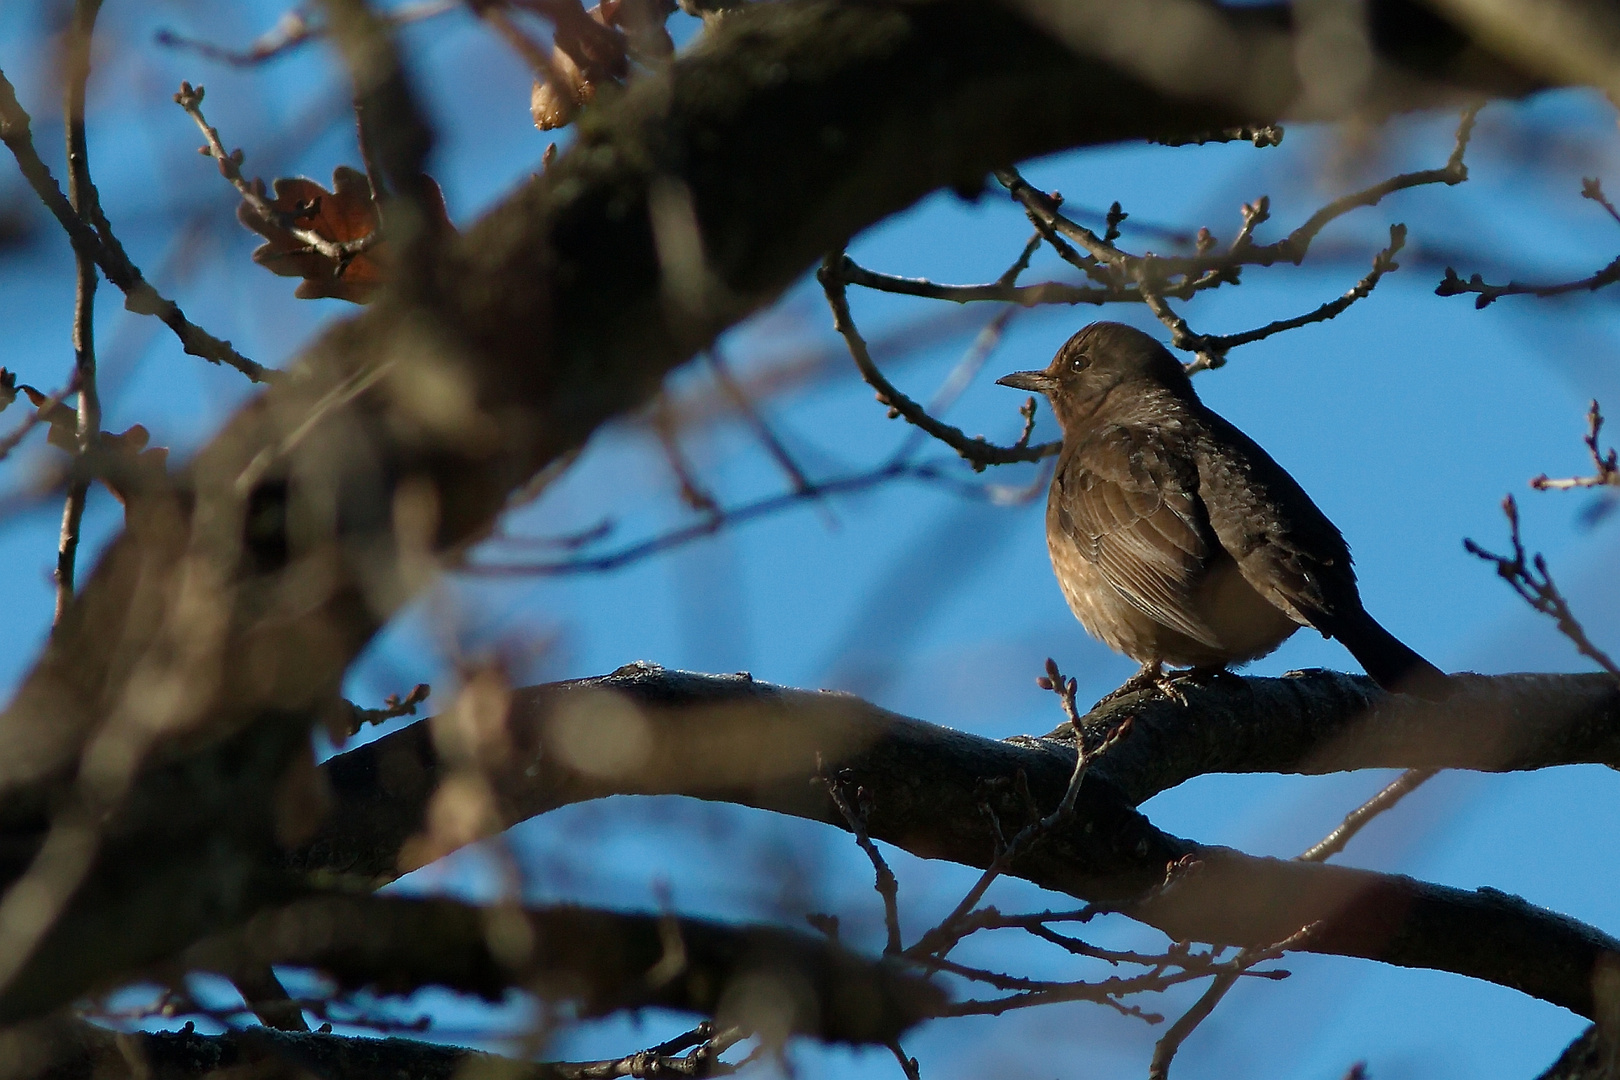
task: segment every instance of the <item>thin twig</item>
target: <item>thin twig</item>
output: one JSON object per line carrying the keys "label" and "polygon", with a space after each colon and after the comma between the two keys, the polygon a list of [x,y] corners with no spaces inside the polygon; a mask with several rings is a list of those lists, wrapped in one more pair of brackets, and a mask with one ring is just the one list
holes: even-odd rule
{"label": "thin twig", "polygon": [[666,396],[660,395],[652,407],[652,425],[657,435],[667,463],[676,479],[680,498],[690,509],[712,516],[720,514],[720,508],[714,497],[700,484],[680,445],[673,418]]}
{"label": "thin twig", "polygon": [[1558,630],[1574,644],[1578,652],[1592,660],[1612,675],[1620,676],[1620,669],[1606,653],[1592,642],[1570,608],[1567,601],[1550,576],[1544,555],[1528,557],[1522,542],[1517,504],[1512,495],[1507,495],[1502,504],[1510,525],[1511,556],[1493,554],[1469,539],[1464,540],[1466,550],[1477,557],[1495,564],[1497,573],[1536,611],[1554,619]]}
{"label": "thin twig", "polygon": [[458,572],[486,576],[552,576],[609,571],[716,533],[723,528],[743,524],[815,498],[864,491],[896,479],[911,479],[948,486],[962,494],[995,500],[998,496],[998,486],[963,483],[955,479],[939,463],[919,463],[892,459],[872,469],[822,481],[812,481],[806,491],[788,491],[749,502],[607,554],[536,563],[475,563],[462,566]]}
{"label": "thin twig", "polygon": [[1046,680],[1065,702],[1064,711],[1075,731],[1076,758],[1068,786],[1058,804],[1050,813],[1027,824],[1007,843],[1001,846],[979,878],[942,922],[922,936],[905,954],[910,958],[943,957],[964,937],[972,931],[974,910],[990,885],[1010,868],[1029,847],[1067,822],[1072,815],[1082,782],[1091,764],[1127,734],[1131,727],[1129,719],[1119,725],[1095,748],[1086,747],[1079,715],[1074,703],[1074,680],[1065,680],[1055,663],[1048,658]]}
{"label": "thin twig", "polygon": [[1620,486],[1620,453],[1612,448],[1605,453],[1599,448],[1599,438],[1604,419],[1598,402],[1594,399],[1590,404],[1587,417],[1589,431],[1583,440],[1593,460],[1596,471],[1592,476],[1554,479],[1543,473],[1529,481],[1530,485],[1535,490],[1563,490],[1607,486]]}
{"label": "thin twig", "polygon": [[1428,768],[1408,769],[1374,796],[1353,810],[1330,832],[1320,841],[1298,856],[1299,861],[1322,862],[1343,850],[1350,840],[1374,818],[1394,807],[1400,800],[1437,774],[1439,770]]}
{"label": "thin twig", "polygon": [[852,319],[848,304],[844,281],[839,273],[841,253],[833,253],[826,258],[818,275],[834,317],[835,329],[841,334],[864,379],[876,390],[879,402],[889,407],[891,416],[901,417],[954,449],[978,471],[989,465],[1037,461],[1057,453],[1062,444],[1053,442],[1030,446],[1001,447],[980,437],[970,438],[958,428],[935,419],[927,410],[893,386],[877,367]]}
{"label": "thin twig", "polygon": [[63,402],[66,397],[77,391],[77,374],[76,371],[66,387],[47,398],[15,429],[7,435],[0,438],[0,462],[8,457],[34,428],[46,420],[49,414]]}
{"label": "thin twig", "polygon": [[[64,96],[64,116],[69,205],[82,220],[95,204],[85,128],[85,97],[91,65],[91,45],[101,0],[77,0],[68,36]],[[101,408],[97,387],[94,336],[94,302],[99,275],[93,253],[75,244],[76,290],[72,336],[77,394],[75,457],[81,457],[92,450],[101,428]],[[55,578],[56,591],[53,624],[60,622],[74,595],[76,559],[90,482],[83,477],[69,481],[61,522]]]}
{"label": "thin twig", "polygon": [[[1057,983],[1040,989],[1016,992],[1005,997],[992,999],[973,999],[948,1005],[940,1011],[940,1016],[998,1015],[1014,1009],[1070,1001],[1090,1001],[1122,1007],[1116,998],[1144,992],[1157,991],[1207,976],[1213,970],[1219,977],[1226,976],[1278,980],[1288,977],[1287,971],[1254,971],[1255,966],[1296,948],[1318,928],[1313,922],[1282,941],[1258,950],[1246,957],[1241,953],[1231,960],[1195,970],[1156,970],[1133,976],[1118,976],[1096,982]],[[1159,1017],[1147,1017],[1138,1010],[1129,1013],[1158,1022]]]}
{"label": "thin twig", "polygon": [[899,955],[903,949],[897,899],[898,889],[897,879],[870,837],[866,826],[871,810],[870,794],[863,788],[857,787],[853,807],[845,797],[840,779],[821,770],[818,754],[818,773],[831,798],[850,829],[857,844],[868,857],[874,869],[875,877],[874,887],[883,901],[886,932],[885,955]]}
{"label": "thin twig", "polygon": [[[1296,857],[1299,862],[1323,862],[1344,849],[1350,840],[1374,818],[1391,809],[1403,798],[1437,774],[1437,769],[1410,769],[1372,797],[1348,813],[1342,821],[1321,840]],[[1149,1080],[1166,1080],[1171,1063],[1182,1044],[1213,1011],[1235,984],[1242,968],[1260,962],[1256,950],[1242,950],[1233,960],[1238,970],[1218,975],[1194,1004],[1170,1026],[1156,1044],[1150,1065]]]}
{"label": "thin twig", "polygon": [[300,226],[298,215],[277,209],[266,196],[262,180],[248,181],[240,170],[245,154],[239,149],[227,151],[216,128],[209,124],[201,109],[205,94],[204,87],[182,82],[174,100],[200,129],[207,143],[201,152],[215,160],[220,173],[238,192],[244,204],[263,222],[285,231],[311,250],[341,267],[380,241],[380,230],[374,230],[361,237],[345,242],[332,241],[313,230]]}
{"label": "thin twig", "polygon": [[[1372,291],[1384,274],[1398,267],[1393,258],[1405,241],[1405,226],[1391,226],[1391,244],[1376,256],[1372,271],[1343,295],[1306,314],[1235,335],[1198,334],[1169,306],[1168,299],[1185,300],[1204,290],[1239,281],[1239,270],[1246,266],[1268,267],[1281,262],[1300,264],[1323,227],[1354,209],[1373,206],[1397,191],[1437,183],[1455,186],[1468,178],[1464,157],[1478,110],[1474,106],[1463,113],[1447,163],[1441,168],[1401,174],[1330,202],[1281,240],[1261,246],[1252,240],[1255,227],[1269,219],[1269,201],[1264,197],[1243,206],[1243,224],[1234,241],[1223,251],[1216,251],[1213,235],[1201,229],[1197,254],[1176,256],[1130,254],[1114,245],[1123,211],[1110,215],[1108,227],[1102,237],[1061,213],[1061,198],[1035,189],[1013,168],[1000,169],[995,174],[1060,256],[1099,283],[1100,302],[1135,300],[1145,303],[1171,332],[1174,347],[1197,354],[1190,372],[1221,366],[1227,350],[1294,328],[1332,318]],[[978,299],[980,286],[952,294],[947,287],[898,279],[881,283],[892,291],[909,290],[946,299]],[[1023,301],[1025,297],[1002,292],[1001,299]],[[1067,243],[1065,237],[1086,250],[1083,256]],[[1028,298],[1046,302],[1045,294]]]}
{"label": "thin twig", "polygon": [[1197,352],[1197,359],[1188,365],[1189,372],[1220,366],[1227,352],[1235,347],[1256,342],[1280,333],[1314,323],[1333,319],[1352,305],[1370,294],[1385,274],[1399,268],[1395,258],[1405,243],[1407,232],[1405,224],[1392,224],[1390,228],[1390,241],[1388,246],[1376,254],[1370,272],[1339,297],[1299,316],[1275,321],[1257,329],[1228,335],[1183,334],[1184,343],[1179,346]]}
{"label": "thin twig", "polygon": [[[196,39],[190,39],[168,29],[157,31],[156,42],[162,46],[190,51],[209,59],[239,67],[256,66],[328,34],[327,26],[308,17],[308,4],[300,4],[286,13],[272,29],[253,41],[245,50],[234,50]],[[422,3],[403,5],[382,16],[392,25],[400,26],[445,14],[463,7],[461,0],[428,0]]]}
{"label": "thin twig", "polygon": [[840,267],[840,274],[847,283],[889,293],[961,303],[988,301],[1011,303],[1026,307],[1049,305],[1101,304],[1139,301],[1141,297],[1134,288],[1083,286],[1053,281],[1035,285],[1019,286],[1003,281],[971,285],[944,284],[921,278],[910,278],[880,273],[861,267],[846,255]]}
{"label": "thin twig", "polygon": [[706,355],[717,384],[747,422],[757,437],[797,491],[804,492],[811,486],[809,480],[780,439],[766,422],[755,404],[731,372],[718,346],[711,346]]}
{"label": "thin twig", "polygon": [[920,1068],[916,1059],[908,1056],[898,1040],[894,1039],[889,1041],[886,1045],[901,1067],[907,1080],[921,1080]]}
{"label": "thin twig", "polygon": [[177,304],[161,295],[139,272],[106,222],[93,187],[88,194],[92,212],[89,221],[77,214],[39,156],[31,138],[31,119],[18,100],[12,83],[0,72],[0,138],[11,151],[30,186],[68,234],[76,249],[90,251],[105,277],[126,295],[125,308],[135,313],[158,317],[179,339],[185,352],[213,363],[230,365],[255,382],[269,382],[279,374],[241,355],[227,342],[215,337],[189,321]]}
{"label": "thin twig", "polygon": [[[1620,257],[1590,276],[1562,283],[1538,285],[1510,281],[1502,285],[1488,284],[1478,272],[1464,282],[1451,265],[1446,267],[1442,281],[1434,291],[1441,297],[1469,294],[1476,294],[1475,309],[1483,309],[1504,296],[1523,295],[1546,298],[1582,291],[1595,291],[1620,281]],[[1581,196],[1600,204],[1611,217],[1620,223],[1620,212],[1604,193],[1597,178],[1583,178]]]}

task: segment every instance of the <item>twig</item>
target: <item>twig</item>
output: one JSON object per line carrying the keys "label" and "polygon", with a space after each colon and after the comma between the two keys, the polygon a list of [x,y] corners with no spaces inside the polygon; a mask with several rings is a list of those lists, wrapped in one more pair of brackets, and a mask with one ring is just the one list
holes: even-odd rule
{"label": "twig", "polygon": [[[1353,810],[1321,840],[1296,857],[1299,862],[1323,862],[1344,849],[1350,840],[1375,817],[1391,809],[1402,799],[1435,775],[1439,769],[1409,769],[1374,796]],[[1166,1080],[1171,1062],[1183,1043],[1212,1012],[1236,983],[1238,972],[1229,972],[1216,977],[1196,1002],[1170,1026],[1156,1044],[1150,1065],[1149,1080]],[[1255,955],[1251,950],[1242,950],[1232,962],[1246,965],[1260,961],[1249,959]]]}
{"label": "twig", "polygon": [[1610,674],[1620,676],[1620,669],[1608,655],[1591,641],[1551,577],[1543,554],[1527,557],[1521,537],[1519,516],[1515,499],[1508,494],[1502,504],[1510,525],[1511,556],[1493,554],[1469,539],[1464,539],[1465,548],[1473,555],[1496,565],[1496,572],[1535,610],[1554,619],[1558,630],[1574,644],[1578,652],[1592,660]]}
{"label": "twig", "polygon": [[[535,77],[561,90],[566,86],[566,80],[553,62],[550,49],[533,38],[521,27],[514,22],[504,8],[494,3],[473,3],[468,5],[527,63]],[[567,92],[559,92],[557,99],[564,109],[572,110],[573,106]]]}
{"label": "twig", "polygon": [[[1476,295],[1475,306],[1477,310],[1485,308],[1504,296],[1523,295],[1546,298],[1582,291],[1596,291],[1620,280],[1620,258],[1616,258],[1592,275],[1571,281],[1553,284],[1537,285],[1510,281],[1502,285],[1495,285],[1485,282],[1479,273],[1475,273],[1465,282],[1450,265],[1445,268],[1443,280],[1436,288],[1436,294],[1443,297],[1470,294]],[[1599,203],[1611,217],[1620,223],[1620,212],[1604,193],[1597,178],[1583,178],[1581,197]]]}
{"label": "twig", "polygon": [[652,425],[657,435],[667,463],[677,482],[680,499],[691,509],[713,517],[721,512],[716,499],[700,484],[680,446],[671,411],[668,406],[667,397],[660,395],[652,407]]}
{"label": "twig", "polygon": [[93,186],[88,194],[92,212],[90,222],[76,213],[34,148],[30,129],[31,119],[18,100],[13,85],[0,72],[0,140],[8,146],[30,186],[68,234],[76,249],[88,250],[106,278],[126,295],[125,308],[135,313],[158,317],[179,339],[185,352],[213,363],[230,365],[255,382],[270,382],[279,374],[241,355],[226,341],[216,338],[189,321],[177,304],[166,298],[144,279],[106,222]]}
{"label": "twig", "polygon": [[1096,982],[1075,982],[1050,984],[1039,989],[1018,992],[1002,998],[969,1000],[948,1005],[940,1011],[940,1016],[997,1015],[1016,1009],[1068,1001],[1090,1001],[1109,1004],[1127,1013],[1155,1022],[1162,1019],[1123,1005],[1116,998],[1133,994],[1161,990],[1206,976],[1213,970],[1220,977],[1278,980],[1288,977],[1287,971],[1253,971],[1254,967],[1299,946],[1319,925],[1312,923],[1279,942],[1261,949],[1239,954],[1230,960],[1194,970],[1156,970],[1135,976],[1114,977]]}
{"label": "twig", "polygon": [[889,407],[891,417],[901,417],[954,449],[979,472],[989,465],[1037,461],[1057,453],[1061,446],[1057,441],[1034,446],[997,446],[980,437],[970,438],[958,428],[935,419],[926,409],[894,387],[876,366],[850,314],[844,282],[839,273],[841,253],[828,254],[818,275],[834,317],[835,329],[842,335],[863,378],[877,391],[878,401]]}
{"label": "twig", "polygon": [[1047,675],[1042,677],[1042,685],[1057,692],[1064,701],[1064,710],[1076,732],[1076,759],[1068,786],[1058,805],[1050,813],[1027,824],[996,853],[989,865],[948,916],[905,951],[905,955],[914,959],[933,957],[943,958],[963,937],[972,932],[974,910],[991,884],[1006,871],[1033,844],[1067,822],[1072,815],[1082,782],[1091,764],[1128,733],[1131,727],[1130,718],[1121,723],[1095,748],[1086,747],[1079,715],[1074,703],[1074,680],[1065,680],[1054,661],[1047,659]]}
{"label": "twig", "polygon": [[32,430],[47,419],[48,415],[70,395],[77,391],[77,373],[75,372],[68,385],[48,398],[41,404],[13,431],[0,439],[0,462],[8,457]]}
{"label": "twig", "polygon": [[[233,50],[204,41],[188,38],[168,29],[157,31],[156,42],[162,46],[190,51],[209,59],[240,67],[255,66],[325,36],[328,31],[326,26],[311,19],[306,11],[310,4],[300,4],[286,13],[271,30],[256,39],[245,50]],[[463,5],[457,0],[428,0],[421,3],[400,6],[383,16],[391,25],[400,26],[438,16],[459,9]]]}
{"label": "twig", "polygon": [[1562,490],[1606,486],[1620,486],[1620,453],[1611,448],[1606,454],[1599,449],[1599,437],[1604,421],[1598,402],[1594,399],[1590,404],[1587,416],[1589,430],[1583,440],[1593,460],[1596,471],[1593,476],[1553,479],[1543,473],[1529,481],[1530,486],[1537,490]]}
{"label": "twig", "polygon": [[607,554],[536,563],[475,563],[461,566],[458,572],[486,576],[552,576],[609,571],[713,534],[726,527],[740,525],[815,498],[864,491],[895,479],[912,479],[949,486],[961,494],[996,500],[999,492],[998,486],[964,483],[955,479],[939,464],[892,459],[871,469],[821,481],[811,481],[806,491],[790,491],[766,497],[731,508]]}
{"label": "twig", "polygon": [[[1231,336],[1196,334],[1168,304],[1169,298],[1187,300],[1200,291],[1239,281],[1239,270],[1245,266],[1268,267],[1280,262],[1300,263],[1325,225],[1357,208],[1374,206],[1396,191],[1436,183],[1455,185],[1468,179],[1464,158],[1478,110],[1476,106],[1463,112],[1448,161],[1442,168],[1401,174],[1328,203],[1280,241],[1264,245],[1253,243],[1253,230],[1269,218],[1269,201],[1264,197],[1243,207],[1243,225],[1230,246],[1217,253],[1213,236],[1201,229],[1197,253],[1189,256],[1135,255],[1115,246],[1120,218],[1112,215],[1102,237],[1060,213],[1061,198],[1036,190],[1012,168],[998,170],[995,174],[1014,200],[1020,203],[1060,257],[1083,270],[1101,286],[1093,292],[1108,294],[1095,302],[1134,300],[1144,302],[1171,332],[1174,347],[1197,354],[1189,368],[1190,372],[1221,366],[1227,350],[1300,326],[1332,318],[1372,291],[1384,274],[1398,267],[1393,258],[1405,242],[1405,226],[1391,226],[1390,245],[1376,256],[1371,272],[1340,297],[1304,315]],[[929,282],[912,284],[921,293],[957,298]],[[1088,253],[1082,256],[1063,240],[1073,240]],[[979,297],[969,290],[960,294],[965,300]],[[894,291],[901,291],[894,281],[886,283]]]}
{"label": "twig", "polygon": [[344,699],[338,699],[336,715],[330,717],[327,727],[335,742],[340,742],[358,732],[363,726],[380,724],[388,720],[416,714],[418,706],[426,701],[432,692],[429,683],[416,684],[403,698],[396,694],[389,694],[384,700],[382,708],[364,708]]}
{"label": "twig", "polygon": [[907,1055],[898,1040],[892,1040],[887,1043],[887,1046],[901,1067],[907,1080],[921,1080],[920,1068],[917,1060]]}
{"label": "twig", "polygon": [[871,797],[864,788],[857,787],[855,795],[856,802],[853,807],[844,796],[840,779],[827,774],[821,767],[818,759],[818,775],[861,849],[868,857],[873,866],[875,874],[875,889],[883,900],[886,932],[885,955],[899,955],[903,949],[897,902],[898,884],[895,876],[867,832],[866,824],[871,812]]}
{"label": "twig", "polygon": [[204,87],[182,82],[174,100],[196,124],[207,141],[201,152],[215,160],[220,173],[238,192],[244,204],[264,223],[282,229],[314,252],[342,267],[380,241],[380,230],[374,230],[359,238],[344,242],[332,241],[313,230],[300,226],[298,215],[277,209],[266,196],[262,180],[249,182],[240,171],[244,155],[240,149],[226,151],[217,129],[208,123],[201,109],[205,94]]}
{"label": "twig", "polygon": [[1199,357],[1188,366],[1189,372],[1220,366],[1226,353],[1234,347],[1259,341],[1279,333],[1334,318],[1353,304],[1369,295],[1385,274],[1399,268],[1395,258],[1405,243],[1408,228],[1403,224],[1392,224],[1390,228],[1390,241],[1388,246],[1376,254],[1371,271],[1342,295],[1303,315],[1275,321],[1257,329],[1228,335],[1210,335],[1184,334],[1184,343],[1177,347],[1195,351]]}
{"label": "twig", "polygon": [[1320,841],[1298,856],[1299,861],[1322,862],[1342,851],[1351,839],[1374,818],[1392,808],[1407,795],[1437,774],[1437,769],[1408,769],[1370,799],[1353,810],[1329,833]]}
{"label": "twig", "polygon": [[711,346],[706,355],[718,385],[726,396],[743,416],[757,437],[797,491],[804,492],[811,486],[807,476],[794,460],[784,444],[766,422],[746,391],[733,375],[717,346]]}
{"label": "twig", "polygon": [[920,278],[910,278],[880,273],[861,267],[845,254],[839,272],[847,283],[889,293],[961,303],[988,301],[1011,303],[1026,307],[1061,304],[1066,305],[1138,301],[1142,299],[1134,288],[1083,286],[1053,281],[1020,287],[1003,281],[971,285],[943,284]]}
{"label": "twig", "polygon": [[[64,114],[69,206],[83,220],[96,201],[89,166],[85,122],[85,98],[91,63],[91,45],[101,0],[77,0],[68,38],[64,99]],[[75,458],[92,451],[101,429],[101,407],[97,388],[94,337],[94,302],[99,275],[92,252],[75,244],[76,290],[72,336],[77,394]],[[82,477],[69,481],[60,530],[55,579],[56,592],[53,625],[61,620],[74,595],[76,559],[90,482]]]}
{"label": "twig", "polygon": [[1444,297],[1466,294],[1477,294],[1475,309],[1483,309],[1504,296],[1523,295],[1546,298],[1582,291],[1596,291],[1620,280],[1620,257],[1595,273],[1587,277],[1567,282],[1545,285],[1526,284],[1513,281],[1500,285],[1487,284],[1479,273],[1474,273],[1465,283],[1452,267],[1447,267],[1442,281],[1435,289],[1435,294]]}
{"label": "twig", "polygon": [[730,1027],[716,1033],[713,1021],[704,1021],[693,1029],[656,1046],[622,1058],[593,1062],[551,1064],[546,1066],[568,1080],[611,1080],[618,1077],[654,1077],[666,1075],[694,1078],[731,1075],[738,1067],[718,1061],[718,1056],[747,1036],[741,1029]]}
{"label": "twig", "polygon": [[[416,99],[392,32],[396,24],[390,23],[363,0],[324,0],[331,36],[350,73],[356,110],[376,135],[368,167],[381,176],[388,200],[385,210],[391,259],[390,288],[410,303],[426,303],[426,294],[435,289],[432,268],[437,262],[447,224],[437,186],[424,171],[434,136]],[[381,228],[372,231],[371,239],[381,240]]]}

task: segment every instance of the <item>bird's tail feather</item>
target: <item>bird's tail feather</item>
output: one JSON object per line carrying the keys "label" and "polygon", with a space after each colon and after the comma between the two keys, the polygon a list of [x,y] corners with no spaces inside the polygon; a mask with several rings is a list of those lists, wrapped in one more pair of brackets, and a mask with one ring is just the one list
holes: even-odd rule
{"label": "bird's tail feather", "polygon": [[1389,632],[1369,614],[1363,610],[1334,629],[1332,635],[1342,642],[1374,681],[1386,691],[1411,694],[1428,700],[1439,701],[1449,696],[1454,685],[1444,673]]}

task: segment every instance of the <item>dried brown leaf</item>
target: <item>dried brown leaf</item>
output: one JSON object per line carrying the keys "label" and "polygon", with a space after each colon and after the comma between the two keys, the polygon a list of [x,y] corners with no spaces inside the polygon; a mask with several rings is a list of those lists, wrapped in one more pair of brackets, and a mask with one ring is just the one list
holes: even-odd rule
{"label": "dried brown leaf", "polygon": [[[253,252],[254,261],[281,276],[303,278],[294,294],[305,299],[332,297],[363,305],[386,280],[385,240],[380,238],[355,253],[337,259],[314,248],[276,220],[266,220],[246,201],[237,208],[240,222],[268,240]],[[275,179],[272,196],[265,196],[271,207],[298,228],[307,231],[334,245],[355,245],[376,233],[380,219],[367,176],[361,171],[341,165],[333,171],[333,188],[329,191],[313,180],[301,177]],[[429,177],[426,184],[441,224],[451,228],[440,189]]]}

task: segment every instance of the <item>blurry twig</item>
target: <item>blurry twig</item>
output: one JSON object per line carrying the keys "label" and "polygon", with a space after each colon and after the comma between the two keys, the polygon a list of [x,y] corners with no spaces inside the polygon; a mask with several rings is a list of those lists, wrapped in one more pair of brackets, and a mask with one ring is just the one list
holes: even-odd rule
{"label": "blurry twig", "polygon": [[[82,219],[99,216],[92,179],[89,167],[85,122],[85,98],[91,63],[91,46],[101,0],[76,0],[68,41],[64,99],[66,158],[68,166],[68,201],[74,213]],[[94,303],[99,275],[92,252],[81,245],[74,245],[76,280],[75,306],[72,333],[78,401],[75,422],[74,458],[78,458],[93,449],[101,429],[101,408],[97,385],[94,334]],[[76,561],[89,486],[87,477],[74,477],[68,484],[59,536],[57,562],[54,575],[56,592],[53,625],[61,620],[74,594]]]}
{"label": "blurry twig", "polygon": [[[273,28],[253,41],[245,50],[234,50],[203,41],[186,37],[167,29],[157,31],[156,42],[162,46],[190,51],[209,59],[240,67],[257,65],[326,35],[328,27],[310,17],[311,3],[301,3],[285,13]],[[382,16],[392,25],[399,26],[428,19],[456,10],[462,6],[459,0],[427,0],[420,3],[402,5]]]}
{"label": "blurry twig", "polygon": [[[661,394],[652,407],[652,422],[669,467],[676,479],[681,500],[691,509],[712,517],[721,513],[719,505],[715,499],[698,481],[680,445],[672,415],[665,398]],[[802,487],[797,493],[803,494]]]}
{"label": "blurry twig", "polygon": [[76,250],[88,251],[106,278],[126,295],[125,308],[135,313],[156,316],[177,335],[185,352],[215,363],[231,365],[255,382],[269,382],[279,375],[238,353],[229,342],[218,339],[189,321],[177,304],[161,295],[143,276],[127,255],[101,211],[94,187],[88,191],[89,219],[77,214],[32,145],[29,116],[19,103],[13,85],[0,72],[0,138],[12,152],[30,186],[68,234]]}
{"label": "blurry twig", "polygon": [[[41,405],[10,433],[0,438],[0,460],[7,458],[35,427],[48,420],[50,416],[67,397],[77,391],[77,371],[66,387],[45,399]],[[9,375],[1,368],[0,374]]]}
{"label": "blurry twig", "polygon": [[1517,504],[1512,495],[1507,495],[1502,505],[1510,526],[1511,555],[1497,555],[1483,548],[1470,539],[1464,539],[1465,548],[1472,554],[1495,565],[1497,574],[1536,611],[1554,619],[1558,630],[1571,641],[1579,652],[1613,675],[1620,676],[1620,669],[1609,656],[1592,642],[1551,577],[1543,554],[1528,556],[1522,542]]}
{"label": "blurry twig", "polygon": [[398,717],[415,715],[418,706],[427,700],[431,693],[430,684],[422,683],[415,686],[403,699],[396,694],[389,694],[384,700],[382,709],[375,709],[358,706],[344,699],[341,704],[347,726],[347,734],[352,734],[364,725],[381,723]]}
{"label": "blurry twig", "polygon": [[766,422],[747,392],[733,375],[718,347],[712,346],[706,354],[717,383],[726,396],[744,417],[757,437],[797,491],[806,491],[811,484],[804,472],[794,460],[783,443]]}
{"label": "blurry twig", "polygon": [[[490,576],[555,576],[612,570],[713,534],[728,526],[734,526],[775,513],[812,499],[867,490],[897,479],[911,479],[948,486],[960,494],[1001,502],[1001,486],[961,482],[940,463],[918,462],[894,458],[873,468],[822,481],[811,481],[806,491],[791,491],[769,496],[731,508],[722,508],[718,513],[613,552],[548,562],[510,563],[472,563],[459,568],[462,573]],[[526,538],[512,538],[524,543]]]}

